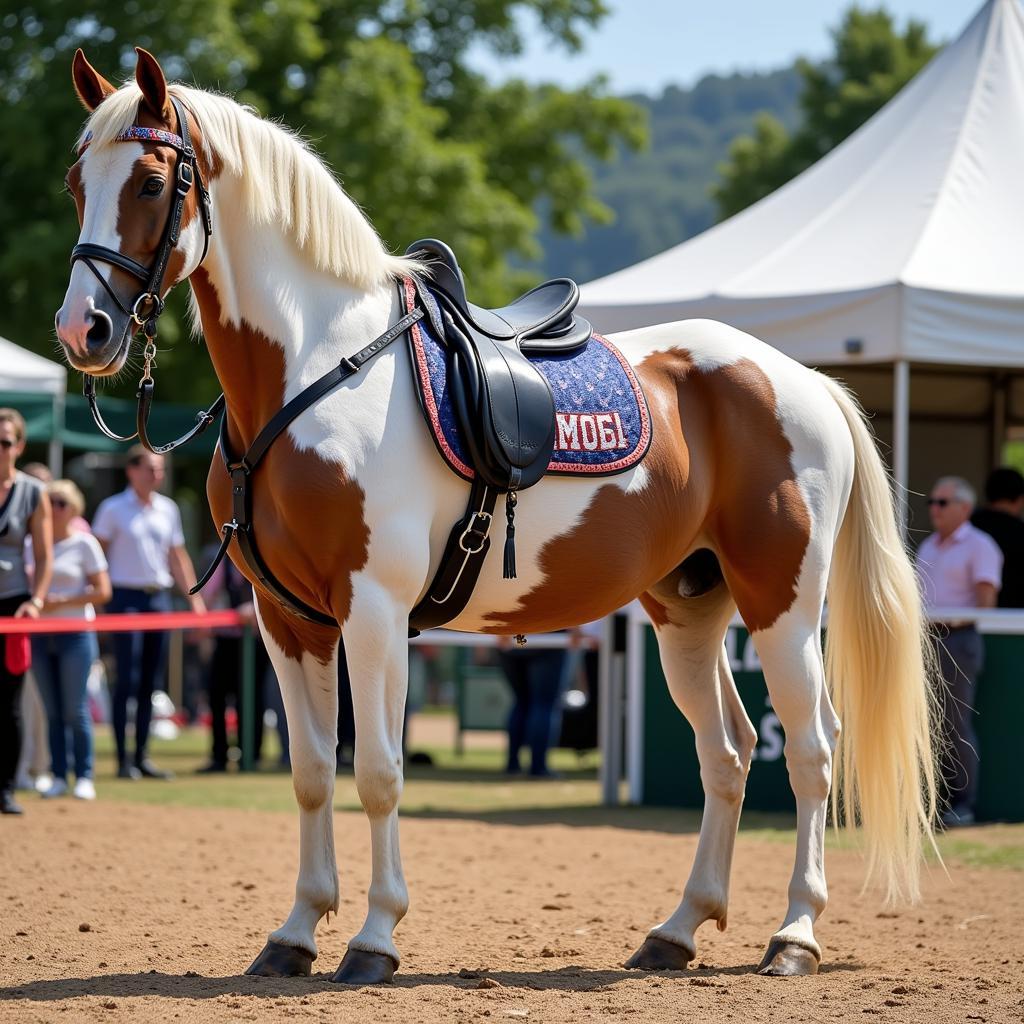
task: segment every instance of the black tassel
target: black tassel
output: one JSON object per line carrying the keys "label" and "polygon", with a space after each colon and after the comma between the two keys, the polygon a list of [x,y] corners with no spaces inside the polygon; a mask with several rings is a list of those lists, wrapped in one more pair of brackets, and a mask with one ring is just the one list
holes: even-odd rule
{"label": "black tassel", "polygon": [[514,523],[517,498],[515,491],[509,491],[506,496],[506,516],[507,522],[504,555],[503,579],[516,579],[515,540],[515,527]]}

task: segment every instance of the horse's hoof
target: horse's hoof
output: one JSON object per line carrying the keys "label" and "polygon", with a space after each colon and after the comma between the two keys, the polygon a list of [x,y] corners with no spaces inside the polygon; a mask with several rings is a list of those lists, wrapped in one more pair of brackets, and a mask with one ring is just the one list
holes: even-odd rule
{"label": "horse's hoof", "polygon": [[269,939],[264,948],[245,972],[248,976],[275,977],[308,977],[311,973],[311,965],[316,956],[304,949],[283,944]]}
{"label": "horse's hoof", "polygon": [[339,966],[330,979],[334,983],[358,985],[391,984],[397,965],[391,957],[385,954],[349,948]]}
{"label": "horse's hoof", "polygon": [[813,952],[804,947],[773,938],[758,968],[758,974],[769,976],[805,976],[818,974],[819,959]]}
{"label": "horse's hoof", "polygon": [[644,943],[629,959],[624,966],[628,969],[634,969],[654,971],[665,970],[685,970],[689,962],[695,957],[690,951],[679,945],[657,937],[652,936],[645,939]]}

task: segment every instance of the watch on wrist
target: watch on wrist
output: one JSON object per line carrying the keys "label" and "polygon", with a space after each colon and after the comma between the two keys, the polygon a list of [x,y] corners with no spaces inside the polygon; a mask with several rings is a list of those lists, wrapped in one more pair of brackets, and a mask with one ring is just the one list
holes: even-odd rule
{"label": "watch on wrist", "polygon": [[29,602],[39,611],[43,610],[45,603],[43,599],[37,596],[31,597]]}

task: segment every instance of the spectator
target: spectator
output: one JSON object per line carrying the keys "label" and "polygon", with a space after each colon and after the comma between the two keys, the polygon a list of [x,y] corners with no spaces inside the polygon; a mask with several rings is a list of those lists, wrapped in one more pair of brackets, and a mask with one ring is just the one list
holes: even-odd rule
{"label": "spectator", "polygon": [[[49,501],[40,482],[17,470],[16,463],[25,447],[26,431],[24,419],[16,410],[0,407],[0,617],[38,619],[50,581],[53,552]],[[7,634],[2,637],[2,656],[0,660],[0,814],[22,814],[22,809],[15,800],[14,790],[22,740],[21,702],[25,675],[32,659],[28,635]],[[35,571],[31,587],[27,576],[25,552],[28,536],[32,538],[35,557]]]}
{"label": "spectator", "polygon": [[[26,673],[21,707],[22,721],[22,751],[18,766],[17,789],[45,791],[52,785],[52,778],[49,773],[50,757],[47,741],[48,724],[45,710],[34,674],[31,669]],[[53,480],[52,474],[45,464],[38,462],[28,462],[21,467],[22,472],[46,485]],[[32,544],[29,536],[26,548],[26,565],[30,580],[32,572]]]}
{"label": "spectator", "polygon": [[[107,610],[116,613],[165,612],[171,610],[171,586],[176,583],[185,595],[195,583],[195,573],[184,544],[180,513],[174,501],[157,490],[164,479],[164,458],[138,445],[129,450],[126,468],[128,488],[99,504],[92,530],[103,547],[110,566],[112,597]],[[112,703],[112,714],[117,750],[119,779],[170,778],[172,774],[157,767],[147,756],[153,690],[162,689],[166,662],[166,634],[157,630],[144,633],[114,633],[116,680]],[[132,695],[136,697],[135,758],[129,761],[126,735],[127,703]],[[206,610],[200,594],[188,598],[193,611],[200,614]]]}
{"label": "spectator", "polygon": [[[237,722],[237,745],[241,746],[242,720],[248,710],[244,704],[242,680],[242,630],[238,627],[224,627],[215,631],[215,644],[208,668],[207,685],[212,721],[212,747],[211,760],[198,770],[199,774],[227,772],[228,750],[226,715],[228,694],[234,694]],[[265,704],[264,685],[269,659],[264,643],[255,623],[253,587],[229,559],[219,564],[205,590],[213,606],[235,609],[254,633],[254,704],[252,711],[255,728],[252,761],[257,766],[261,755]]]}
{"label": "spectator", "polygon": [[514,695],[514,703],[508,719],[508,754],[506,771],[510,774],[521,773],[520,750],[525,743],[530,749],[530,775],[536,777],[553,777],[547,762],[548,752],[560,723],[558,708],[566,658],[565,650],[556,648],[522,649],[498,649],[499,661]]}
{"label": "spectator", "polygon": [[1014,468],[1000,466],[990,474],[985,486],[987,505],[976,510],[972,516],[972,524],[994,538],[1004,557],[1001,586],[998,597],[998,606],[1006,608],[1024,608],[1024,522],[1020,519],[1024,506],[1024,476]]}
{"label": "spectator", "polygon": [[[935,483],[928,500],[929,514],[936,531],[923,541],[916,555],[926,606],[934,618],[942,615],[944,609],[982,608],[995,606],[1001,578],[1002,556],[992,537],[971,525],[970,518],[976,496],[968,483],[957,477],[943,477]],[[941,691],[944,736],[952,757],[944,758],[943,769],[949,806],[941,818],[948,828],[973,823],[978,781],[978,751],[973,719],[976,683],[983,665],[984,645],[973,621],[941,618],[935,622],[938,663],[944,684]]]}
{"label": "spectator", "polygon": [[[71,734],[75,776],[74,797],[87,800],[94,800],[92,729],[88,703],[87,684],[91,666],[98,656],[98,645],[94,631],[34,635],[32,642],[33,668],[45,705],[49,726],[52,784],[43,793],[43,797],[57,797],[68,793],[67,737]],[[92,620],[96,617],[92,602],[104,604],[110,600],[111,592],[106,560],[98,541],[88,533],[71,530],[71,522],[84,511],[84,499],[78,487],[70,480],[57,480],[46,487],[52,509],[54,552],[52,579],[42,612],[43,618]]]}

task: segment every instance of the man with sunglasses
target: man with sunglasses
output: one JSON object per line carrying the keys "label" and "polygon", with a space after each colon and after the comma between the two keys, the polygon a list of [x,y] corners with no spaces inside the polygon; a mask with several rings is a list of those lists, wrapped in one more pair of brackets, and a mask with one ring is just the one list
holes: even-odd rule
{"label": "man with sunglasses", "polygon": [[923,541],[917,553],[917,566],[927,607],[935,620],[938,662],[944,685],[941,694],[944,736],[953,757],[943,758],[943,770],[949,806],[942,816],[943,824],[950,828],[972,824],[977,793],[979,757],[973,719],[977,678],[983,666],[984,646],[973,620],[958,618],[955,609],[995,607],[1001,582],[1003,556],[994,540],[969,522],[975,503],[975,491],[960,477],[943,477],[934,484],[928,500],[929,514],[935,532]]}
{"label": "man with sunglasses", "polygon": [[[126,469],[129,487],[99,504],[93,523],[93,533],[100,542],[108,559],[113,595],[106,611],[124,613],[172,611],[171,588],[175,583],[185,596],[196,581],[193,565],[185,547],[180,512],[174,500],[158,492],[165,475],[164,458],[138,445],[129,450]],[[172,774],[157,767],[147,756],[153,690],[162,690],[166,663],[166,633],[156,631],[141,633],[114,633],[116,682],[111,705],[118,760],[118,778],[170,778]],[[135,756],[129,761],[126,734],[128,700],[133,694],[136,698]],[[188,597],[192,612],[203,613],[206,607],[200,595]]]}

